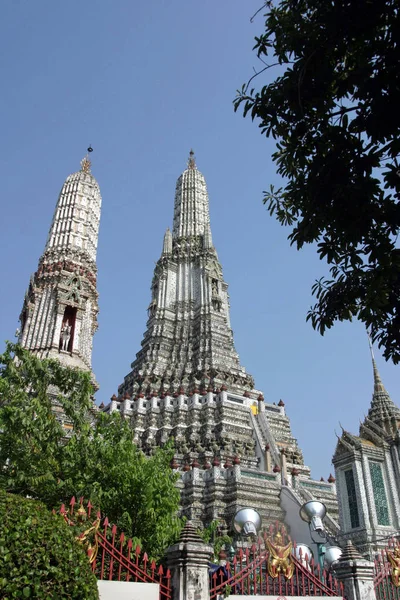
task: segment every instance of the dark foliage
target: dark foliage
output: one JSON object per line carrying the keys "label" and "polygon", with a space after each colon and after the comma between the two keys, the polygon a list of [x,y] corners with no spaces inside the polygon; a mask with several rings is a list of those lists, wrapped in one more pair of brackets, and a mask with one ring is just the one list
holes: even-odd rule
{"label": "dark foliage", "polygon": [[[117,413],[111,415],[94,412],[91,398],[92,388],[89,374],[65,367],[55,360],[42,360],[20,346],[8,343],[5,352],[0,355],[0,490],[31,497],[46,503],[47,508],[59,510],[62,503],[68,504],[73,496],[89,499],[112,522],[116,523],[128,537],[133,537],[153,559],[162,557],[167,547],[178,538],[182,524],[178,515],[180,493],[176,486],[177,474],[169,467],[173,455],[172,440],[163,448],[155,449],[153,455],[147,458],[133,442],[133,432],[128,422]],[[71,426],[67,431],[61,426],[53,409],[55,397]]]}
{"label": "dark foliage", "polygon": [[88,600],[98,599],[97,581],[91,570],[85,551],[76,541],[72,532],[61,516],[52,513],[41,503],[15,495],[7,494],[0,489],[0,597],[6,600],[17,598]]}
{"label": "dark foliage", "polygon": [[397,0],[334,0],[283,0],[276,5],[270,1],[265,3],[265,30],[256,40],[255,50],[265,66],[253,81],[258,82],[270,72],[266,56],[278,70],[277,77],[258,90],[244,84],[235,101],[235,111],[241,106],[253,119],[258,119],[262,134],[277,139],[277,150],[272,156],[285,183],[282,189],[265,192],[264,201],[281,224],[293,227],[288,239],[300,249],[306,243],[317,243],[320,257],[330,265],[330,278],[320,278],[312,288],[318,302],[307,314],[313,325],[322,334],[337,321],[360,319],[383,350],[384,356],[397,364],[400,360],[400,252],[397,242],[400,224],[400,169],[398,161],[400,146],[400,9]]}

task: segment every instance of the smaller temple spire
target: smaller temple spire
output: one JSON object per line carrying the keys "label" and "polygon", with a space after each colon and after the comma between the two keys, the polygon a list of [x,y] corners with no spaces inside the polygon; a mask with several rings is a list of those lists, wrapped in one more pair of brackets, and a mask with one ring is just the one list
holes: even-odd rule
{"label": "smaller temple spire", "polygon": [[392,431],[393,423],[396,422],[400,422],[400,410],[393,402],[382,381],[378,370],[373,351],[372,343],[369,334],[368,337],[373,368],[374,384],[374,390],[372,400],[367,418],[388,432]]}
{"label": "smaller temple spire", "polygon": [[196,165],[194,153],[193,149],[191,149],[189,155],[188,164],[187,162],[189,170],[190,169],[196,169]]}
{"label": "smaller temple spire", "polygon": [[209,249],[213,247],[212,240],[211,228],[207,228],[204,233],[203,241],[203,245],[205,249]]}
{"label": "smaller temple spire", "polygon": [[172,252],[172,234],[169,228],[167,228],[167,229],[164,236],[163,245],[163,254],[171,254]]}

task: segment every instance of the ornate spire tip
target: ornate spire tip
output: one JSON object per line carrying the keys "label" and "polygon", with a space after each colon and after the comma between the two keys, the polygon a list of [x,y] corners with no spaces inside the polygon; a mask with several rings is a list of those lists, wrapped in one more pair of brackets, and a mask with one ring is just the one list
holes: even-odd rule
{"label": "ornate spire tip", "polygon": [[193,149],[191,149],[189,155],[188,163],[188,168],[190,169],[194,169],[196,168],[196,164],[195,160],[194,153]]}
{"label": "ornate spire tip", "polygon": [[374,391],[377,392],[385,391],[377,366],[373,350],[372,341],[370,336],[368,332],[367,333],[370,350],[373,369],[374,379]]}
{"label": "ornate spire tip", "polygon": [[81,171],[85,173],[91,173],[91,160],[89,159],[89,155],[92,151],[93,153],[93,148],[89,145],[86,156],[81,160]]}

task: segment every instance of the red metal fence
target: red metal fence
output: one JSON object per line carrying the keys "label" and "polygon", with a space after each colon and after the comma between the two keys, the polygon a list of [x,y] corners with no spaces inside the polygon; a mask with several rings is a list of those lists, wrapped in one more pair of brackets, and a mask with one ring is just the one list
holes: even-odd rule
{"label": "red metal fence", "polygon": [[[343,584],[337,581],[331,572],[324,571],[306,555],[302,557],[301,548],[296,554],[296,542],[292,544],[283,527],[277,524],[273,536],[273,528],[249,548],[239,549],[231,562],[217,569],[210,577],[210,600],[214,600],[220,595],[232,595],[313,596],[344,596]],[[99,512],[93,514],[93,507],[90,501],[84,505],[83,497],[79,501],[79,507],[75,509],[76,501],[73,497],[67,510],[63,504],[60,511],[67,523],[75,528],[76,536],[85,548],[93,571],[99,579],[119,581],[155,583],[160,586],[160,600],[172,600],[171,577],[170,571],[150,560],[144,552],[122,533],[118,534],[116,525],[110,525],[108,518],[102,518]],[[374,583],[377,600],[400,600],[400,541],[391,540],[387,548],[379,553],[375,561],[375,576]]]}
{"label": "red metal fence", "polygon": [[116,525],[110,525],[107,517],[102,521],[100,513],[92,515],[93,507],[90,501],[84,506],[83,497],[79,501],[79,508],[75,509],[76,501],[73,497],[67,510],[63,504],[60,511],[67,523],[76,528],[77,538],[84,546],[87,552],[92,568],[98,579],[107,580],[155,583],[160,585],[160,600],[171,600],[172,596],[170,571],[150,560],[147,554],[142,552],[139,546],[134,547],[131,538],[127,539],[123,533],[118,534]]}
{"label": "red metal fence", "polygon": [[375,560],[375,576],[374,580],[375,590],[377,600],[400,600],[400,542],[393,539],[389,540],[388,547],[380,552]]}
{"label": "red metal fence", "polygon": [[249,548],[239,550],[232,561],[219,569],[211,575],[210,586],[210,600],[216,599],[220,595],[250,595],[293,596],[344,596],[343,584],[338,582],[331,573],[325,571],[321,572],[319,565],[317,565],[299,550],[299,558],[295,557],[291,551],[296,549],[296,543],[291,544],[290,539],[286,539],[285,545],[281,545],[278,553],[276,545],[267,543],[271,537],[264,532],[264,536]]}

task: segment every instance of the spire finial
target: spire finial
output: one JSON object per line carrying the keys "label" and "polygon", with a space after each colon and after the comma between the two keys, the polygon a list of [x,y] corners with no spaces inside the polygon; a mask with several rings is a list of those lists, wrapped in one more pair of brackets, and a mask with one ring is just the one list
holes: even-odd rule
{"label": "spire finial", "polygon": [[370,349],[372,360],[374,360],[374,355],[372,343],[371,337],[368,331],[367,332],[367,336]]}
{"label": "spire finial", "polygon": [[381,391],[385,391],[376,363],[373,350],[372,341],[370,336],[368,332],[367,333],[370,350],[373,369],[374,379],[374,391],[377,392]]}
{"label": "spire finial", "polygon": [[194,153],[193,149],[191,149],[189,155],[188,163],[188,168],[191,169],[195,169],[196,167],[196,165]]}
{"label": "spire finial", "polygon": [[91,160],[89,159],[89,155],[92,151],[93,153],[93,148],[89,145],[86,156],[81,160],[81,171],[85,173],[91,173]]}

